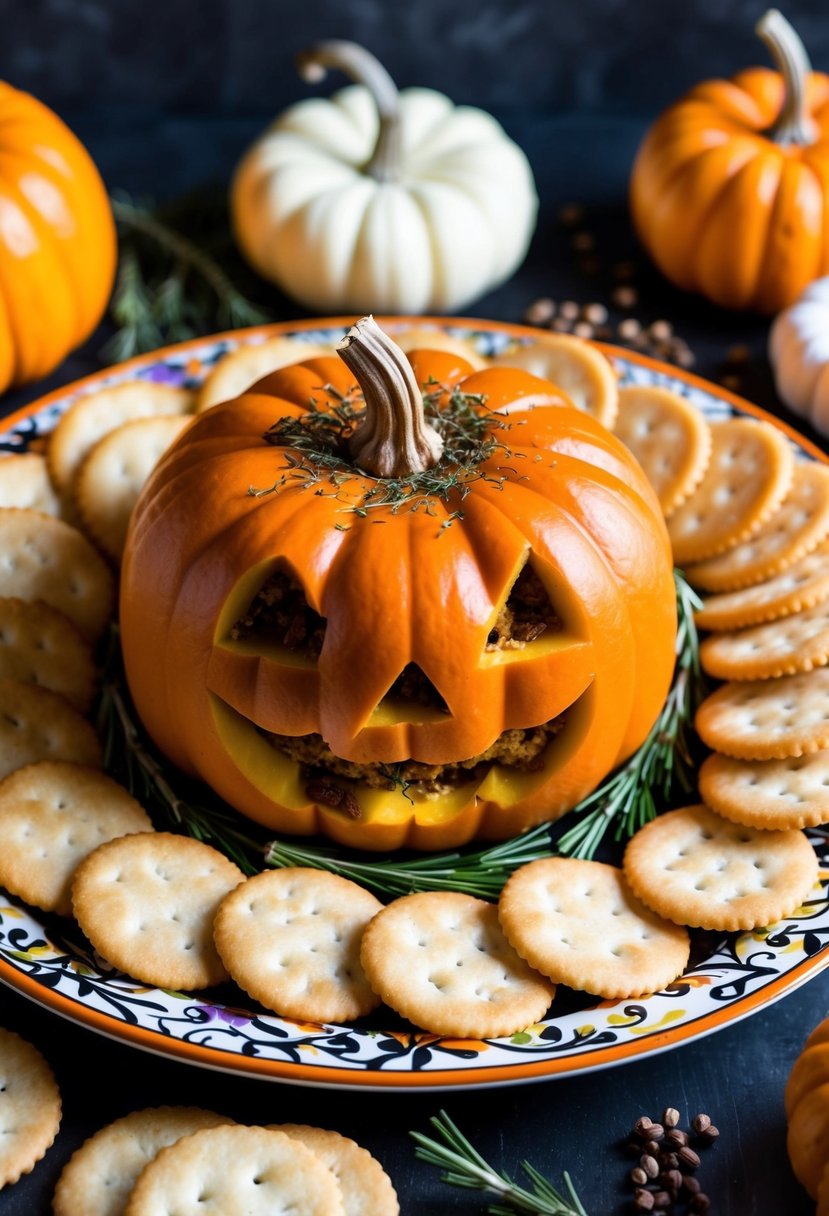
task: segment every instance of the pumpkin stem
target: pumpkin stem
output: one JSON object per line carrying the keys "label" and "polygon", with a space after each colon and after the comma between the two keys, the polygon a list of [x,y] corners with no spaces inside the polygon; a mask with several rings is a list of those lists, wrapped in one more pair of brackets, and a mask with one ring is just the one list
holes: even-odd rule
{"label": "pumpkin stem", "polygon": [[351,328],[337,347],[337,353],[356,377],[364,396],[366,408],[363,420],[351,436],[350,447],[352,458],[364,471],[381,478],[403,478],[433,467],[439,460],[443,450],[443,438],[426,422],[422,395],[410,363],[403,352],[377,324],[371,316],[365,316]]}
{"label": "pumpkin stem", "polygon": [[402,144],[400,106],[400,95],[390,75],[383,66],[369,51],[357,44],[346,40],[332,40],[314,44],[297,57],[297,70],[307,83],[320,83],[329,68],[341,71],[368,90],[377,108],[379,122],[377,139],[371,156],[362,168],[364,173],[381,182],[395,182],[401,178]]}
{"label": "pumpkin stem", "polygon": [[811,66],[808,55],[800,38],[786,18],[775,8],[765,13],[755,27],[755,32],[766,44],[784,81],[784,98],[779,115],[767,133],[768,137],[783,146],[794,145],[809,145],[815,141],[816,133],[806,107],[806,88]]}

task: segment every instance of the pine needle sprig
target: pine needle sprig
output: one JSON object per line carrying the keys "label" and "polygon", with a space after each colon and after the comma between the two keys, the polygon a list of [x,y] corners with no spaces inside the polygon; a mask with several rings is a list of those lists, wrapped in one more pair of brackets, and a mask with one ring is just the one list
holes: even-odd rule
{"label": "pine needle sprig", "polygon": [[628,838],[657,815],[656,793],[667,804],[678,789],[686,793],[694,788],[694,765],[691,753],[691,735],[695,710],[705,694],[699,658],[699,641],[693,614],[702,607],[701,601],[677,569],[674,574],[677,597],[678,619],[674,679],[661,712],[644,743],[615,774],[575,808],[577,822],[558,840],[558,849],[564,855],[590,859],[612,826],[615,841]]}
{"label": "pine needle sprig", "polygon": [[178,795],[165,774],[166,765],[156,756],[138,726],[126,693],[117,626],[112,625],[98,709],[98,728],[103,741],[105,769],[131,793],[151,815],[166,822],[173,828],[214,846],[229,857],[247,874],[257,873],[262,867],[262,845],[236,827],[237,813],[219,806],[203,806],[189,802]]}
{"label": "pine needle sprig", "polygon": [[521,1164],[532,1185],[531,1192],[514,1181],[507,1173],[498,1171],[483,1158],[445,1112],[441,1112],[429,1120],[440,1139],[434,1139],[420,1132],[409,1132],[417,1144],[416,1157],[442,1170],[442,1181],[457,1187],[494,1193],[499,1196],[499,1202],[486,1208],[492,1216],[514,1216],[518,1212],[534,1214],[538,1216],[588,1216],[567,1173],[563,1173],[566,1195],[562,1195],[535,1167],[526,1161]]}

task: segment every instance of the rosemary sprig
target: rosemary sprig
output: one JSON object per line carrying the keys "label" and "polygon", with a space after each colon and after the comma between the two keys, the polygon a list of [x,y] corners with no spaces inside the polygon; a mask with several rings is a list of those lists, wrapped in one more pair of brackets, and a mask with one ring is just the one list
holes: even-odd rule
{"label": "rosemary sprig", "polygon": [[496,1193],[500,1201],[486,1209],[493,1216],[513,1216],[517,1212],[530,1213],[536,1216],[588,1216],[566,1171],[563,1175],[567,1196],[561,1194],[530,1162],[523,1161],[522,1166],[532,1185],[531,1192],[511,1179],[508,1174],[496,1170],[482,1157],[445,1112],[441,1111],[439,1115],[431,1118],[430,1123],[441,1139],[437,1140],[419,1132],[409,1132],[417,1144],[416,1157],[443,1170],[442,1178],[447,1184],[463,1188]]}
{"label": "rosemary sprig", "polygon": [[237,828],[237,813],[218,806],[203,806],[186,801],[177,794],[165,775],[165,766],[156,756],[136,723],[135,716],[124,690],[126,686],[121,657],[118,627],[112,624],[98,710],[98,728],[104,744],[104,764],[107,771],[127,788],[149,813],[165,821],[173,828],[213,845],[228,856],[248,875],[261,870],[262,846]]}
{"label": "rosemary sprig", "polygon": [[704,695],[699,656],[699,645],[694,613],[703,605],[680,571],[675,570],[674,575],[677,596],[678,620],[674,679],[662,710],[644,743],[614,775],[574,809],[578,820],[557,842],[561,854],[590,859],[612,825],[616,842],[629,837],[657,814],[655,790],[668,802],[677,787],[688,793],[694,786],[690,734],[695,710]]}
{"label": "rosemary sprig", "polygon": [[238,290],[217,261],[204,248],[164,221],[158,212],[122,194],[110,199],[119,233],[120,252],[118,276],[109,312],[118,330],[102,352],[107,361],[116,362],[172,341],[179,341],[218,329],[255,325],[271,319]]}

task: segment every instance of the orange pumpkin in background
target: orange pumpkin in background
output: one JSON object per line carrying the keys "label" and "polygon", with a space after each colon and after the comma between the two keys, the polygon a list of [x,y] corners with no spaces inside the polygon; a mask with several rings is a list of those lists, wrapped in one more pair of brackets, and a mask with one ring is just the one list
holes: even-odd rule
{"label": "orange pumpkin in background", "polygon": [[648,133],[636,157],[631,180],[631,215],[641,241],[661,271],[681,289],[703,294],[720,306],[772,314],[793,302],[810,281],[829,272],[829,76],[812,71],[801,41],[779,12],[772,10],[761,19],[756,31],[770,49],[780,71],[752,67],[731,79],[703,81],[663,114]]}
{"label": "orange pumpkin in background", "polygon": [[116,234],[108,197],[95,165],[82,144],[51,110],[28,94],[0,82],[0,390],[37,380],[47,374],[91,334],[103,315],[112,288],[117,258]]}
{"label": "orange pumpkin in background", "polygon": [[368,317],[344,338],[337,357],[315,358],[273,373],[239,398],[199,415],[156,468],[133,513],[122,570],[121,625],[127,677],[138,712],[158,745],[179,766],[202,777],[235,808],[278,831],[305,834],[321,830],[342,843],[371,849],[452,847],[474,837],[504,839],[572,807],[643,741],[663,704],[673,671],[676,612],[670,544],[658,505],[641,469],[621,442],[591,417],[576,410],[557,387],[521,369],[494,366],[475,372],[463,358],[444,351],[416,351],[408,358]]}

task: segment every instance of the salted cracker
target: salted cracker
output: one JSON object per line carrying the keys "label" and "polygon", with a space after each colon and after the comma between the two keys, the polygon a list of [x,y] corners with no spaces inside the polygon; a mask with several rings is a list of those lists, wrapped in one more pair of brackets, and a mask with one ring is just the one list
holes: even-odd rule
{"label": "salted cracker", "polygon": [[818,859],[806,836],[798,830],[764,831],[725,820],[703,805],[695,805],[661,815],[635,833],[624,853],[624,872],[633,891],[649,908],[680,925],[720,931],[748,930],[768,925],[792,913],[807,897],[818,879]]}
{"label": "salted cracker", "polygon": [[785,617],[829,599],[829,543],[824,542],[812,552],[801,558],[784,571],[764,582],[736,591],[711,595],[704,599],[702,608],[694,615],[699,628],[711,631],[720,631],[746,627]]}
{"label": "salted cracker", "polygon": [[15,597],[1,597],[0,602],[0,679],[8,678],[45,687],[64,696],[83,712],[90,708],[96,687],[96,670],[89,644],[68,617],[40,601],[29,603]]}
{"label": "salted cracker", "polygon": [[804,460],[795,463],[791,487],[785,499],[749,540],[737,545],[721,555],[686,567],[685,574],[695,587],[712,592],[733,591],[765,581],[786,570],[817,547],[829,534],[829,465]]}
{"label": "salted cracker", "polygon": [[8,679],[0,679],[0,780],[25,765],[44,760],[67,760],[98,767],[102,761],[101,745],[91,724],[61,695],[35,685]]}
{"label": "salted cracker", "polygon": [[74,494],[83,523],[95,542],[114,560],[119,561],[123,553],[131,513],[145,482],[165,451],[179,436],[191,419],[186,415],[160,415],[155,417],[139,418],[123,424],[106,434],[91,450],[78,471],[74,485]]}
{"label": "salted cracker", "polygon": [[279,1213],[292,1216],[345,1216],[340,1189],[332,1172],[305,1145],[279,1131],[238,1125],[201,1130],[160,1151],[141,1173],[127,1203],[124,1216],[275,1216]]}
{"label": "salted cracker", "polygon": [[28,602],[40,600],[69,617],[88,641],[96,641],[112,616],[115,591],[113,578],[105,562],[82,533],[66,522],[28,509],[0,508],[0,590],[4,596],[19,598]]}
{"label": "salted cracker", "polygon": [[216,404],[236,398],[259,380],[282,367],[319,357],[331,357],[334,353],[334,347],[300,340],[296,338],[278,336],[259,343],[243,344],[233,351],[227,353],[215,364],[198,390],[196,398],[196,412],[200,413]]}
{"label": "salted cracker", "polygon": [[142,1170],[161,1150],[198,1131],[208,1128],[234,1124],[232,1119],[199,1108],[165,1106],[134,1111],[100,1129],[77,1149],[62,1171],[53,1196],[52,1216],[122,1216],[130,1194]]}
{"label": "salted cracker", "polygon": [[619,388],[619,411],[613,430],[637,459],[657,494],[663,513],[667,519],[684,502],[702,480],[709,462],[712,444],[710,428],[703,414],[685,398],[668,389],[653,385],[630,385]]}
{"label": "salted cracker", "polygon": [[219,903],[244,877],[242,871],[222,853],[191,837],[155,832],[120,837],[96,848],[77,868],[71,887],[72,910],[81,928],[96,949],[110,964],[137,979],[162,988],[194,990],[217,984],[229,978],[213,944],[212,921]]}
{"label": "salted cracker", "polygon": [[675,563],[682,567],[716,555],[750,539],[781,504],[792,484],[794,465],[793,451],[783,433],[768,423],[748,418],[735,418],[710,424],[712,443],[710,460],[704,476],[694,492],[677,508],[668,521]]}
{"label": "salted cracker", "polygon": [[674,981],[686,967],[691,947],[687,930],[656,915],[633,895],[621,869],[601,863],[557,856],[530,863],[516,870],[503,888],[498,906],[499,920],[509,943],[533,968],[558,983],[607,998],[634,997],[661,990]]}
{"label": "salted cracker", "polygon": [[399,1216],[399,1202],[391,1180],[377,1160],[365,1148],[338,1132],[301,1124],[268,1125],[270,1129],[280,1131],[305,1145],[331,1170],[340,1186],[345,1216]]}
{"label": "salted cracker", "polygon": [[353,1020],[369,1012],[379,1004],[360,963],[360,944],[365,926],[384,906],[371,893],[347,879],[315,869],[297,867],[261,872],[234,889],[221,903],[214,920],[214,939],[221,959],[236,984],[265,1007],[287,1017],[317,1022]]}
{"label": "salted cracker", "polygon": [[595,347],[585,340],[568,334],[547,333],[526,344],[517,344],[491,360],[493,365],[518,367],[555,384],[566,394],[577,408],[591,415],[608,428],[614,428],[619,406],[616,376],[608,359]]}
{"label": "salted cracker", "polygon": [[107,434],[129,420],[152,416],[192,413],[194,406],[194,393],[190,389],[143,380],[133,380],[113,386],[96,389],[78,398],[61,416],[50,436],[46,456],[50,474],[57,490],[67,493],[72,490],[77,473],[89,452]]}
{"label": "salted cracker", "polygon": [[143,808],[125,789],[98,769],[65,761],[41,761],[16,770],[0,781],[0,886],[39,908],[66,916],[71,916],[70,884],[77,865],[103,842],[131,833],[153,831],[152,823]]}
{"label": "salted cracker", "polygon": [[731,632],[721,632],[704,640],[700,648],[700,661],[705,672],[719,680],[754,680],[808,672],[829,662],[829,599],[782,619]]}
{"label": "salted cracker", "polygon": [[52,485],[44,456],[38,452],[29,451],[0,456],[0,508],[24,508],[55,516],[61,515],[61,503]]}
{"label": "salted cracker", "polygon": [[736,822],[762,829],[784,829],[813,827],[829,822],[829,751],[824,750],[797,757],[767,760],[744,760],[713,753],[703,762],[699,774],[699,795],[716,813]]}
{"label": "salted cracker", "polygon": [[556,993],[552,982],[532,970],[509,944],[499,924],[496,906],[464,894],[452,892],[427,892],[401,897],[384,908],[370,923],[363,936],[360,960],[374,989],[387,1005],[420,1027],[435,1034],[479,1038],[507,1035],[520,1031],[542,1018]]}
{"label": "salted cracker", "polygon": [[43,1056],[34,1046],[10,1030],[0,1027],[0,1189],[17,1181],[21,1176],[30,1172],[37,1162],[41,1160],[56,1138],[61,1121],[61,1098],[53,1073]]}
{"label": "salted cracker", "polygon": [[829,747],[829,669],[824,667],[808,672],[768,679],[729,682],[718,689],[701,703],[695,717],[695,727],[703,742],[712,749],[737,758],[758,760],[779,759],[806,754]]}

